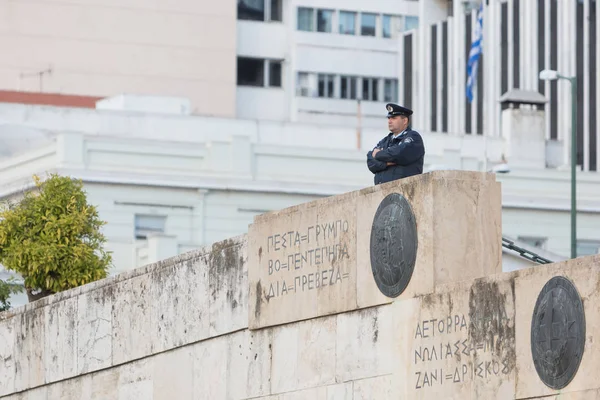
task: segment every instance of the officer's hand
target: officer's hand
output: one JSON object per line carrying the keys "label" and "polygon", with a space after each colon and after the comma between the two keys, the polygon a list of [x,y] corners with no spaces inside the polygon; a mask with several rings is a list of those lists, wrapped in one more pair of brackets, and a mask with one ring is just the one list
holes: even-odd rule
{"label": "officer's hand", "polygon": [[386,165],[389,166],[394,166],[397,164],[392,162],[387,162]]}
{"label": "officer's hand", "polygon": [[380,151],[382,150],[378,148],[374,148],[372,155],[374,158],[376,154]]}

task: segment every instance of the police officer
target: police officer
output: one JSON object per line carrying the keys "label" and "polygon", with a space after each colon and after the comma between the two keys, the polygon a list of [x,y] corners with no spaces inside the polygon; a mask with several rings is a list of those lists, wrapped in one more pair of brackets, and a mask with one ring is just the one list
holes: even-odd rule
{"label": "police officer", "polygon": [[386,104],[388,122],[388,126],[390,133],[379,142],[375,148],[367,153],[367,165],[370,171],[375,174],[374,181],[375,185],[423,173],[423,164],[425,151],[423,141],[419,133],[410,128],[410,117],[414,111],[407,108],[392,103]]}

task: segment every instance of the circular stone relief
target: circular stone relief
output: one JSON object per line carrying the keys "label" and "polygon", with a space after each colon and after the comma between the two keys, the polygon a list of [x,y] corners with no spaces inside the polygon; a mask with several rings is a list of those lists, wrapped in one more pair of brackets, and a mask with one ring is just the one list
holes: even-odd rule
{"label": "circular stone relief", "polygon": [[411,207],[405,197],[397,193],[392,193],[384,198],[376,211],[373,221],[370,240],[370,254],[371,266],[374,279],[380,291],[388,297],[397,297],[405,290],[412,276],[416,260],[418,243],[417,234],[416,219]]}
{"label": "circular stone relief", "polygon": [[548,281],[539,294],[533,313],[531,325],[531,348],[534,364],[537,372],[542,381],[549,387],[555,389],[561,389],[568,385],[575,375],[580,364],[584,349],[586,324],[582,300],[575,286],[567,279],[563,277],[554,277]]}

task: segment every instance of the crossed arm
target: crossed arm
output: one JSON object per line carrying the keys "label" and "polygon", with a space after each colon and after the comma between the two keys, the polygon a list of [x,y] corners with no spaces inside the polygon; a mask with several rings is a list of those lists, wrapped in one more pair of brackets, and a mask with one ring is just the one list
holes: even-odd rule
{"label": "crossed arm", "polygon": [[424,155],[424,149],[422,141],[418,136],[410,137],[406,139],[398,145],[390,147],[384,150],[376,149],[371,153],[375,161],[387,163],[393,163],[399,165],[408,165],[415,162]]}
{"label": "crossed arm", "polygon": [[375,156],[382,149],[378,147],[367,153],[367,164],[370,171],[375,174],[384,170],[390,166],[396,165],[395,163],[390,161],[386,162],[376,159]]}

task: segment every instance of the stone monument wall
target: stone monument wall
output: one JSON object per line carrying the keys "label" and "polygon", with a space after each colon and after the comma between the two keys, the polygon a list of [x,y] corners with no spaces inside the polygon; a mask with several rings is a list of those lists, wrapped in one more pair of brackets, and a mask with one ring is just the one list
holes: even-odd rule
{"label": "stone monument wall", "polygon": [[592,346],[599,329],[597,319],[600,276],[597,266],[600,256],[582,258],[505,274],[501,273],[501,241],[500,188],[493,175],[462,172],[436,172],[305,204],[257,217],[248,234],[124,274],[53,296],[0,315],[0,399],[260,399],[279,400],[302,399],[352,400],[365,399],[475,399],[600,398],[600,383],[595,377],[599,350]]}

